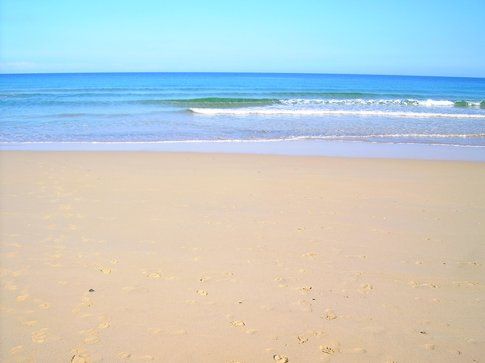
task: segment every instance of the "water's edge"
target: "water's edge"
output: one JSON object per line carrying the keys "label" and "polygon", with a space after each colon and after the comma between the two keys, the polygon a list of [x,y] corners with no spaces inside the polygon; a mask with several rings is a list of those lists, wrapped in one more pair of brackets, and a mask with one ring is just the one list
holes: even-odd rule
{"label": "water's edge", "polygon": [[222,153],[253,154],[286,155],[368,158],[407,159],[424,160],[448,160],[485,162],[485,147],[476,147],[470,146],[397,143],[377,143],[353,141],[292,140],[282,141],[243,141],[237,142],[215,141],[185,142],[71,142],[15,143],[0,143],[0,151],[136,151],[169,152]]}

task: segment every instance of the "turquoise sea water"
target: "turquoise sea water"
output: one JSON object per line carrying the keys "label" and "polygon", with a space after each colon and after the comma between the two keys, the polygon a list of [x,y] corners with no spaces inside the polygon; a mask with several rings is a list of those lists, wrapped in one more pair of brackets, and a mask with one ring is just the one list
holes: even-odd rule
{"label": "turquoise sea water", "polygon": [[403,143],[436,144],[485,147],[485,79],[430,77],[299,74],[156,73],[101,73],[97,74],[66,74],[0,75],[0,141],[3,145],[35,143],[134,143],[138,142],[163,143],[176,141],[193,142],[203,141],[308,140],[337,140],[382,143]]}

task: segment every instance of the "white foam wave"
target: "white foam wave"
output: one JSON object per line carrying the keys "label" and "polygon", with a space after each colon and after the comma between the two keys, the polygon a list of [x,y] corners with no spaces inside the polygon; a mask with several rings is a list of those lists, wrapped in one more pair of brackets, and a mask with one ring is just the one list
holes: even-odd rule
{"label": "white foam wave", "polygon": [[384,117],[417,118],[458,118],[485,119],[485,114],[444,113],[430,112],[417,112],[395,111],[361,110],[337,110],[315,109],[300,109],[278,108],[256,108],[234,109],[208,108],[190,108],[189,110],[194,113],[208,115],[230,115],[237,116],[260,115],[265,115],[269,116],[278,115],[309,116],[324,116],[328,115],[343,116],[375,116]]}
{"label": "white foam wave", "polygon": [[[361,98],[351,99],[312,99],[296,98],[294,99],[285,99],[279,100],[279,103],[285,105],[355,105],[370,106],[377,105],[375,106],[389,105],[412,106],[435,107],[455,107],[455,101],[445,100],[439,100],[429,99],[425,100],[411,99],[365,99]],[[463,101],[468,107],[480,107],[480,102],[478,101]]]}
{"label": "white foam wave", "polygon": [[436,106],[440,107],[447,106],[454,106],[455,104],[454,102],[447,100],[435,100],[429,99],[427,100],[421,101],[417,101],[417,104],[421,106],[432,107],[436,107]]}
{"label": "white foam wave", "polygon": [[[436,100],[430,99],[426,100],[408,99],[366,99],[359,98],[355,99],[285,99],[279,100],[279,103],[286,105],[363,105],[367,106],[374,105],[406,105],[415,106],[438,107],[444,107],[442,106],[452,107],[456,104],[452,101],[446,100]],[[481,104],[468,102],[469,105],[479,106]]]}

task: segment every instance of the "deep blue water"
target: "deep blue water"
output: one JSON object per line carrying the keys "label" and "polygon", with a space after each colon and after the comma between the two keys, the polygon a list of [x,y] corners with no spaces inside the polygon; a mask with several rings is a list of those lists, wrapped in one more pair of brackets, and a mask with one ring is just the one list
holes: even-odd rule
{"label": "deep blue water", "polygon": [[347,75],[184,73],[101,73],[97,74],[64,74],[0,75],[0,143],[37,142],[152,142],[206,140],[262,140],[299,139],[352,140],[376,142],[446,144],[474,146],[485,146],[485,79],[467,78]]}

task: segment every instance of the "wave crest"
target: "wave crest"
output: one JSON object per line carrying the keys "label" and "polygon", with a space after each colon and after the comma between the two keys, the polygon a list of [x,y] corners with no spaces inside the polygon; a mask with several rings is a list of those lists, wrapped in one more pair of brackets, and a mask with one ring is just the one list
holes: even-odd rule
{"label": "wave crest", "polygon": [[135,101],[135,103],[159,105],[169,105],[183,107],[237,107],[260,106],[278,104],[280,100],[269,98],[239,98],[217,97],[206,97],[204,98],[174,99],[145,100]]}

